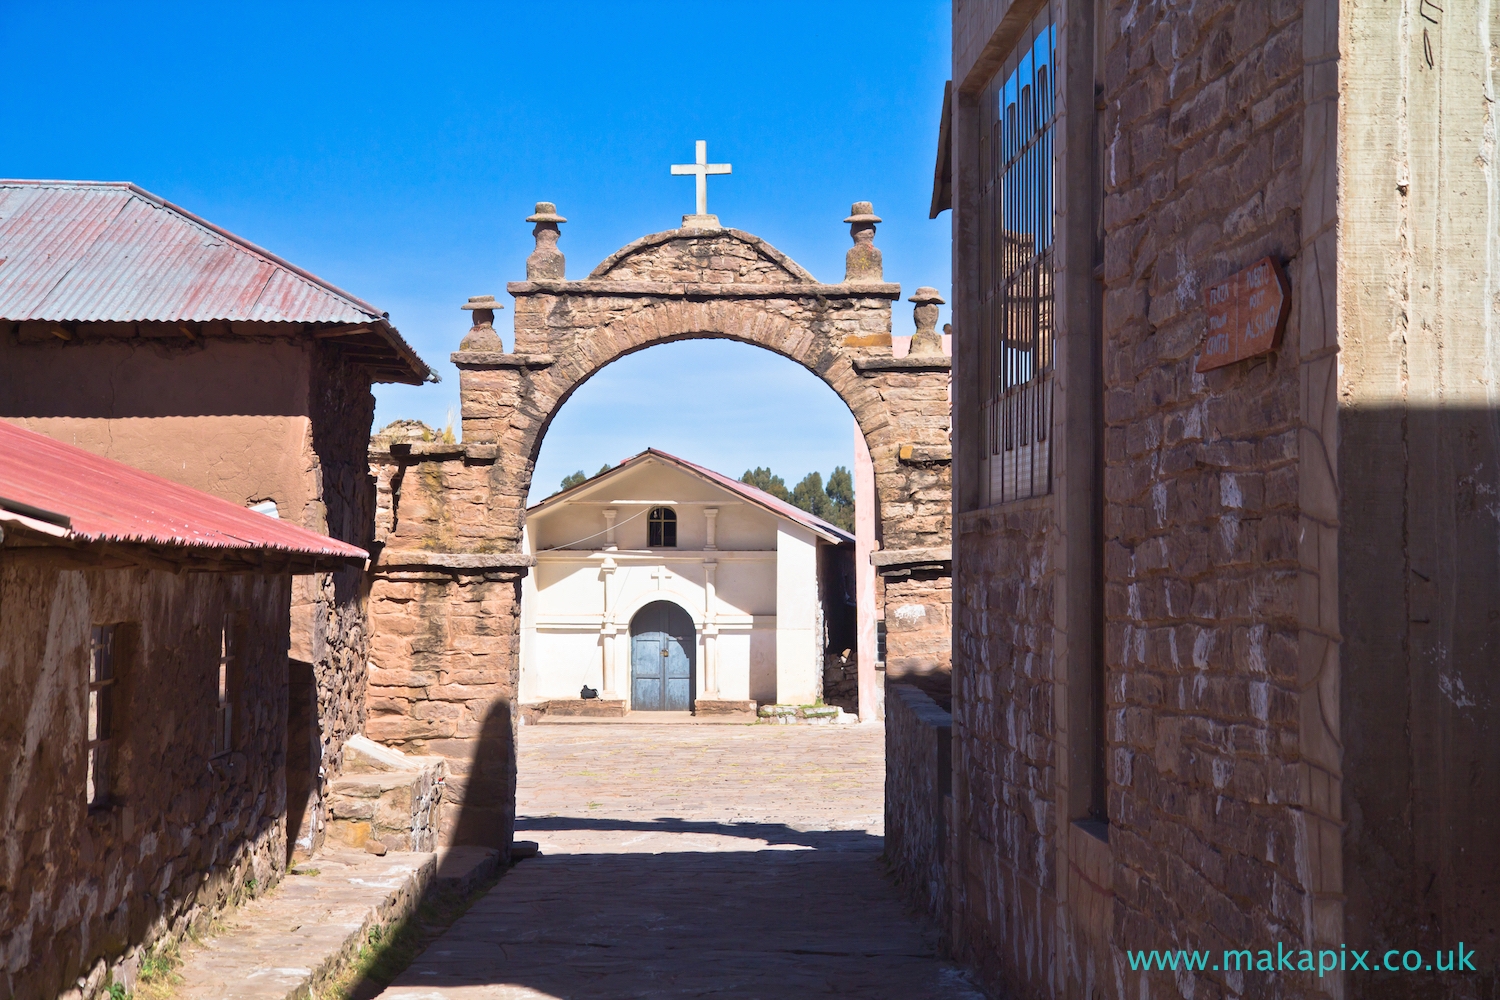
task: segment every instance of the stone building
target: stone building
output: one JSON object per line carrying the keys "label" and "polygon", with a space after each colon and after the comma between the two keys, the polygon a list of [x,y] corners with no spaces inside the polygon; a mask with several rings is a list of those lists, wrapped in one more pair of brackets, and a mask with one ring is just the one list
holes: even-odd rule
{"label": "stone building", "polygon": [[0,815],[0,995],[10,997],[99,996],[111,982],[131,983],[144,950],[178,942],[190,928],[203,929],[225,906],[274,884],[287,869],[288,812],[287,643],[293,577],[363,565],[365,551],[0,421],[0,706]]}
{"label": "stone building", "polygon": [[[373,412],[372,382],[420,383],[431,375],[384,313],[242,239],[130,184],[0,180],[0,417],[240,505],[252,505],[307,529],[365,547],[372,541],[374,514],[366,453]],[[296,842],[309,851],[322,839],[327,782],[342,769],[342,745],[363,724],[367,639],[360,566],[298,577],[292,595],[290,710],[302,752],[290,778],[293,796],[308,801]]]}
{"label": "stone building", "polygon": [[[1418,1],[1176,2],[1157,0],[954,0],[952,79],[939,148],[933,213],[952,207],[954,354],[954,615],[951,789],[936,820],[906,826],[938,832],[944,897],[936,901],[954,952],[1002,995],[1017,997],[1490,996],[1496,991],[1500,893],[1489,857],[1500,818],[1500,744],[1494,725],[1500,621],[1500,459],[1495,340],[1500,220],[1494,110],[1495,7]],[[1144,971],[1129,960],[1136,949],[1203,950],[1204,968]],[[1444,973],[1462,941],[1477,969]]]}
{"label": "stone building", "polygon": [[[591,479],[528,508],[522,548],[537,561],[522,586],[519,701],[548,711],[623,715],[628,711],[693,711],[697,714],[752,714],[758,704],[809,705],[822,698],[825,653],[852,650],[855,640],[854,536],[763,491],[664,452],[648,449]],[[581,689],[591,686],[598,696],[579,705]]]}

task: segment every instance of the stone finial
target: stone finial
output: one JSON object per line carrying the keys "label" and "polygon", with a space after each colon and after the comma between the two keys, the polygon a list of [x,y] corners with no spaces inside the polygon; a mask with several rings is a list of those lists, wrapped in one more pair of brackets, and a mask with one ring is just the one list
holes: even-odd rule
{"label": "stone finial", "polygon": [[876,224],[882,221],[873,211],[873,205],[869,202],[854,202],[851,208],[851,215],[843,221],[850,224],[854,246],[846,253],[846,271],[845,282],[883,282],[883,268],[881,251],[873,246]]}
{"label": "stone finial", "polygon": [[944,354],[941,335],[936,332],[936,323],[939,312],[939,305],[946,303],[936,289],[929,286],[922,286],[907,300],[915,303],[914,316],[916,331],[910,343],[909,356],[938,355]]}
{"label": "stone finial", "polygon": [[565,275],[565,256],[556,248],[560,233],[558,226],[568,220],[557,213],[555,203],[537,201],[534,213],[525,220],[536,224],[533,231],[537,246],[527,259],[527,280],[563,280]]}
{"label": "stone finial", "polygon": [[500,352],[504,350],[503,344],[493,325],[495,311],[504,308],[503,304],[496,301],[492,295],[473,296],[460,308],[473,312],[473,325],[461,343],[460,351],[487,351]]}

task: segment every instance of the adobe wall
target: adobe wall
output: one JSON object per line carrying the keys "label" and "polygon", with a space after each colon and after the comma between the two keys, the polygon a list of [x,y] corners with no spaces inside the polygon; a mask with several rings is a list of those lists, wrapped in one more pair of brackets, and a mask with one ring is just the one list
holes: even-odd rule
{"label": "adobe wall", "polygon": [[[107,976],[131,986],[143,948],[178,940],[234,902],[274,885],[285,870],[286,639],[290,578],[124,569],[83,569],[58,562],[54,556],[2,551],[0,561],[0,703],[13,708],[0,714],[0,814],[7,816],[7,835],[0,839],[0,995],[49,998],[77,985],[88,999],[104,994]],[[86,808],[86,715],[91,627],[94,623],[123,623],[113,708],[116,806],[99,812]],[[243,686],[234,710],[234,750],[212,758],[222,615],[242,611],[250,623],[241,646]]]}
{"label": "adobe wall", "polygon": [[[1124,948],[1337,947],[1342,932],[1339,833],[1336,585],[1336,521],[1323,519],[1337,434],[1322,389],[1332,368],[1332,291],[1317,272],[1335,209],[1329,120],[1306,109],[1332,95],[1335,9],[1330,3],[1105,3],[1096,78],[1090,2],[1066,1],[1059,36],[1058,355],[1053,494],[985,508],[968,463],[980,430],[972,421],[980,388],[969,376],[974,319],[978,93],[1037,4],[955,3],[956,82],[954,136],[957,520],[954,578],[954,863],[950,868],[955,952],[999,992],[1017,997],[1177,995],[1305,996],[1340,987],[1305,974],[1143,973],[1130,970]],[[1204,289],[1268,254],[1287,263],[1294,312],[1276,354],[1198,375]],[[1094,551],[1090,497],[1090,282],[1102,280],[1103,378],[1103,609],[1092,610],[1086,576]],[[1088,821],[1090,630],[1102,623],[1108,831]],[[1090,253],[1091,104],[1098,106],[1104,180],[1102,261]]]}
{"label": "adobe wall", "polygon": [[[191,341],[170,327],[160,336],[137,335],[137,325],[83,324],[69,342],[12,322],[0,332],[0,418],[241,505],[273,500],[282,519],[366,548],[372,540],[374,493],[365,456],[374,405],[368,373],[345,364],[335,347],[300,333],[291,324],[250,326],[237,337],[207,335]],[[309,848],[321,840],[322,800],[328,780],[339,772],[341,744],[362,726],[367,642],[361,569],[347,568],[336,573],[300,577],[294,582],[291,657],[312,664],[317,694],[322,762],[313,761],[316,789],[298,838]]]}

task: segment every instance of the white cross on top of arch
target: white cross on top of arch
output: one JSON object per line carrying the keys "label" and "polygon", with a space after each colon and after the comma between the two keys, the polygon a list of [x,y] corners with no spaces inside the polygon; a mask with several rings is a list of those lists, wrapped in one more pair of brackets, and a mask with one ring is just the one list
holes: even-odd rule
{"label": "white cross on top of arch", "polygon": [[732,173],[731,163],[711,164],[707,162],[706,141],[699,139],[696,143],[696,162],[689,164],[672,164],[670,169],[673,175],[694,175],[696,182],[696,215],[707,216],[707,188],[706,179],[708,175],[726,175]]}

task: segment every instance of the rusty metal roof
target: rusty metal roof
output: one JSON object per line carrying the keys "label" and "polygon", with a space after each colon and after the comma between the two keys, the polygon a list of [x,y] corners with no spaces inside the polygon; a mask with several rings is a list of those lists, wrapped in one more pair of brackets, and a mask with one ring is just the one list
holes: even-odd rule
{"label": "rusty metal roof", "polygon": [[145,547],[160,559],[265,554],[290,556],[306,570],[313,564],[339,564],[364,561],[368,554],[358,547],[330,538],[0,420],[0,528],[17,528],[38,539],[73,545],[107,544]]}
{"label": "rusty metal roof", "polygon": [[528,515],[538,512],[545,507],[550,506],[606,477],[611,477],[640,461],[653,458],[676,466],[732,492],[780,517],[797,522],[835,543],[856,541],[854,535],[800,508],[754,486],[655,448],[647,448],[610,469],[597,474],[584,482],[550,497],[528,509]]}
{"label": "rusty metal roof", "polygon": [[386,313],[245,240],[127,182],[0,180],[0,320],[67,322],[204,322],[293,323],[343,327],[367,326],[389,360],[373,373],[376,380],[420,383],[432,373],[390,323]]}

